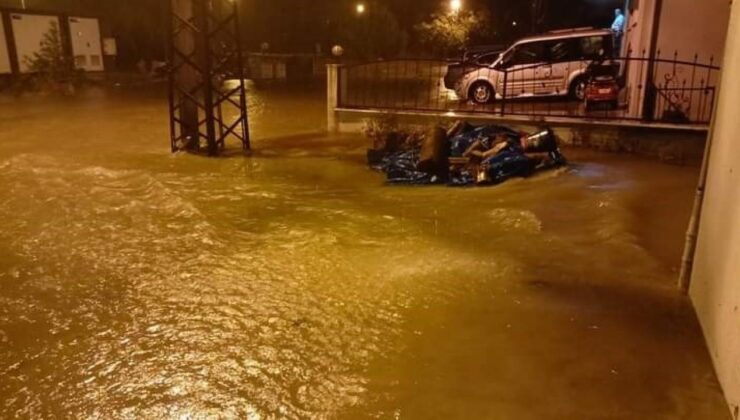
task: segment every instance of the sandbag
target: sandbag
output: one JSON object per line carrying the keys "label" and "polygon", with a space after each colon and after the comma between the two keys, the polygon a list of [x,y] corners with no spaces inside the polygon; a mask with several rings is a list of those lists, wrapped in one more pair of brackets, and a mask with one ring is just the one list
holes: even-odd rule
{"label": "sandbag", "polygon": [[417,169],[425,173],[441,176],[447,172],[448,166],[449,149],[446,129],[439,127],[435,127],[425,136],[420,153],[420,158]]}

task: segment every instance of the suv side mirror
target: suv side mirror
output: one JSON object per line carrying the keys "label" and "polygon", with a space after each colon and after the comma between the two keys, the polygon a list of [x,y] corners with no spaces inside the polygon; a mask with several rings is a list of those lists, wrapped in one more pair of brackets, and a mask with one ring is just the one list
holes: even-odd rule
{"label": "suv side mirror", "polygon": [[497,67],[499,69],[506,69],[513,66],[517,50],[513,49],[508,51],[501,54],[501,58]]}

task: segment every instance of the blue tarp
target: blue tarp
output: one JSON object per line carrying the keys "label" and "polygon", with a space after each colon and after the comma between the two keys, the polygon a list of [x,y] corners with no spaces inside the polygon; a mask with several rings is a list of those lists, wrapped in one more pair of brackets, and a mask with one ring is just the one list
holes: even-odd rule
{"label": "blue tarp", "polygon": [[[520,133],[503,126],[485,125],[471,130],[453,137],[447,141],[451,157],[462,157],[465,153],[476,141],[480,141],[483,150],[489,150],[497,137],[506,139],[507,146],[495,155],[480,162],[479,166],[487,175],[484,184],[498,184],[514,177],[525,177],[530,175],[536,170],[542,168],[542,160],[527,156],[522,147]],[[415,148],[410,150],[395,153],[385,156],[380,164],[373,167],[387,174],[387,182],[393,184],[425,185],[445,183],[452,186],[467,186],[481,183],[477,174],[464,169],[450,174],[445,178],[423,172],[418,169],[420,157],[420,148]],[[558,150],[549,151],[550,164],[546,167],[558,166],[565,164],[565,160]]]}
{"label": "blue tarp", "polygon": [[375,168],[387,174],[387,182],[394,184],[413,184],[420,185],[440,183],[441,180],[435,176],[419,171],[417,167],[419,162],[420,149],[416,148],[411,150],[394,153],[383,158],[382,163]]}

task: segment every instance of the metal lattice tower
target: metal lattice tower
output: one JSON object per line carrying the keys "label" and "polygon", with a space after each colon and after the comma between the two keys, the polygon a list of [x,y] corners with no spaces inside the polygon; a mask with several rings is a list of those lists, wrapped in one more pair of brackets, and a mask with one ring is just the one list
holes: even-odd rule
{"label": "metal lattice tower", "polygon": [[171,68],[169,82],[170,125],[172,151],[206,152],[212,156],[218,155],[224,148],[228,138],[240,141],[244,150],[248,150],[250,146],[246,96],[237,4],[232,0],[170,0],[171,24],[169,35],[169,59]]}

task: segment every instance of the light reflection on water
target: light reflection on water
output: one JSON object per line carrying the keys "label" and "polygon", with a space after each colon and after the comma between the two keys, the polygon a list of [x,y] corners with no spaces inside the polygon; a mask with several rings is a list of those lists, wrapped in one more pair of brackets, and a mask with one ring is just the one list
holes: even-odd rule
{"label": "light reflection on water", "polygon": [[[594,155],[575,155],[575,168],[489,189],[390,188],[361,164],[364,143],[356,138],[284,137],[321,130],[323,109],[320,94],[277,89],[256,92],[250,99],[257,150],[252,158],[207,159],[167,153],[166,107],[156,94],[121,93],[51,104],[28,101],[2,103],[0,156],[0,417],[181,418],[593,418],[597,417],[634,418],[650,412],[657,418],[723,418],[723,404],[695,323],[685,303],[673,296],[670,268],[680,250],[678,231],[658,242],[667,255],[657,255],[646,245],[644,229],[670,209],[687,214],[695,170]],[[661,205],[635,213],[635,204],[650,194]]]}

